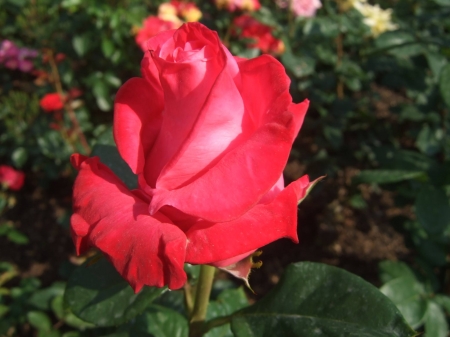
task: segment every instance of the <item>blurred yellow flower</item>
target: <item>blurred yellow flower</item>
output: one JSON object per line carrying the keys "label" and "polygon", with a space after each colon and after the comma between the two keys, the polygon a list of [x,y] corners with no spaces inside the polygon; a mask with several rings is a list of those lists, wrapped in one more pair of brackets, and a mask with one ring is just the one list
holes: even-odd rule
{"label": "blurred yellow flower", "polygon": [[188,22],[196,22],[200,20],[202,16],[202,12],[194,5],[192,4],[188,4],[182,8],[181,11],[181,16]]}
{"label": "blurred yellow flower", "polygon": [[158,10],[158,17],[162,20],[171,22],[175,24],[175,28],[177,28],[181,26],[183,22],[178,18],[177,13],[178,11],[176,7],[170,3],[163,3],[159,5]]}

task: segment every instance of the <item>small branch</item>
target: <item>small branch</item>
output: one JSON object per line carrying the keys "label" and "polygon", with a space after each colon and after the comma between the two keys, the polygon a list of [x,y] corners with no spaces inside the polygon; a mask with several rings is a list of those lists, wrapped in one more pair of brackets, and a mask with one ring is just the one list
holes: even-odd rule
{"label": "small branch", "polygon": [[[75,131],[79,138],[81,144],[86,154],[90,154],[91,150],[82,130],[81,129],[75,113],[71,106],[70,102],[65,101],[64,106],[67,112]],[[63,100],[64,97],[64,92],[62,86],[58,69],[54,58],[53,51],[49,49],[48,53],[50,66],[51,66],[54,83],[57,92]]]}
{"label": "small branch", "polygon": [[[341,65],[344,54],[343,45],[343,35],[340,31],[338,35],[336,38],[336,45],[337,61],[336,66],[337,68]],[[342,79],[339,75],[336,91],[337,89],[337,95],[339,99],[343,99],[344,97],[344,84]]]}

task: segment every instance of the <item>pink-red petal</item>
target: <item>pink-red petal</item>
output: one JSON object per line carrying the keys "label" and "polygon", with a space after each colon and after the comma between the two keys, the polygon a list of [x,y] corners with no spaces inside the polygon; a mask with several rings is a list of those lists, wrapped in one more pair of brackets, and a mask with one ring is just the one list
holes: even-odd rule
{"label": "pink-red petal", "polygon": [[[221,47],[217,34],[210,31],[206,32],[207,28],[201,25],[200,31],[208,34],[210,40],[204,41],[204,37],[198,36],[199,32],[190,25],[183,25],[173,36],[160,46],[154,43],[152,39],[148,42],[149,47],[155,48],[153,55],[153,60],[159,72],[159,76],[164,95],[164,118],[161,126],[161,130],[152,150],[146,160],[148,164],[145,168],[145,177],[150,186],[155,187],[156,181],[165,165],[171,160],[180,149],[189,135],[199,116],[207,98],[217,78],[226,66],[226,56]],[[199,54],[200,59],[196,57],[188,61],[183,61],[183,53],[190,53]],[[192,45],[183,45],[189,34],[193,35]],[[201,41],[204,46],[198,50],[191,50]],[[209,51],[207,57],[203,60],[203,52],[206,47]],[[176,56],[182,59],[175,62]],[[177,55],[171,55],[178,50]]]}
{"label": "pink-red petal", "polygon": [[285,100],[291,98],[287,92],[278,98],[268,113],[272,115],[272,120],[262,126],[245,141],[240,144],[232,151],[227,153],[220,161],[191,183],[179,189],[170,191],[161,189],[154,190],[153,198],[150,204],[150,213],[154,214],[162,207],[167,205],[172,206],[187,214],[213,222],[231,221],[238,218],[256,204],[273,186],[279,178],[287,161],[295,134],[295,116],[286,110]]}
{"label": "pink-red petal", "polygon": [[186,256],[186,262],[196,264],[211,264],[238,256],[257,249],[280,238],[288,238],[297,243],[297,203],[299,199],[303,198],[310,185],[308,176],[304,176],[292,183],[279,193],[273,201],[267,204],[258,204],[238,219],[229,222],[213,223],[199,223],[195,225],[186,233],[188,240]]}
{"label": "pink-red petal", "polygon": [[159,133],[162,119],[162,112],[164,108],[162,89],[141,78],[132,78],[121,87],[116,96],[114,107],[114,136],[119,153],[128,164],[134,173],[138,174],[142,172],[144,167],[146,157],[152,147],[155,140]]}
{"label": "pink-red petal", "polygon": [[241,96],[230,73],[224,68],[213,85],[188,135],[178,150],[162,170],[156,184],[156,188],[171,190],[175,189],[188,182],[214,162],[219,160],[224,153],[231,150],[248,137],[249,129],[248,124],[245,119],[245,111]]}
{"label": "pink-red petal", "polygon": [[183,268],[185,259],[186,235],[176,226],[167,222],[167,218],[158,213],[153,217],[148,215],[148,204],[126,188],[124,184],[104,165],[100,163],[98,157],[90,158],[83,160],[74,155],[73,162],[79,164],[79,173],[74,185],[74,214],[71,219],[73,239],[79,254],[91,247],[95,247],[104,253],[118,271],[130,284],[137,293],[144,285],[161,287],[167,285],[172,289],[177,289],[183,286],[186,280],[186,276]]}

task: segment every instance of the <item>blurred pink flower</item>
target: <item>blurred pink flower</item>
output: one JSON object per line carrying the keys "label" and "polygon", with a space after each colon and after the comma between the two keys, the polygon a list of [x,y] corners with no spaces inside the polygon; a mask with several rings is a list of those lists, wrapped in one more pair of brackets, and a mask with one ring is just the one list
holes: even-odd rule
{"label": "blurred pink flower", "polygon": [[290,8],[296,16],[303,17],[310,17],[314,16],[317,10],[317,9],[321,8],[322,4],[321,4],[320,0],[291,0],[290,4]]}
{"label": "blurred pink flower", "polygon": [[26,48],[20,48],[15,45],[12,41],[8,40],[3,40],[0,45],[0,64],[3,64],[6,68],[14,70],[18,69],[23,72],[30,72],[33,68],[33,64],[31,60],[32,59],[38,56],[38,52],[32,49]]}

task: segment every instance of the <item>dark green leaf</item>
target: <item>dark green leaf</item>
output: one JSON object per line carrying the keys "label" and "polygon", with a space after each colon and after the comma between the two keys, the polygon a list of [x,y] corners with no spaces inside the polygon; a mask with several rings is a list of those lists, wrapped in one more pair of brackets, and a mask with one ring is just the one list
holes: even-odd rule
{"label": "dark green leaf", "polygon": [[27,313],[27,319],[31,326],[32,326],[38,330],[49,331],[50,331],[52,326],[51,323],[50,319],[44,312],[38,311],[31,311]]}
{"label": "dark green leaf", "polygon": [[123,160],[115,146],[108,145],[96,144],[92,152],[92,156],[99,156],[102,163],[109,167],[127,186],[128,188],[133,189],[137,187],[137,176],[133,174],[127,163]]}
{"label": "dark green leaf", "polygon": [[440,83],[439,81],[440,90],[442,97],[448,108],[450,108],[450,64],[447,64],[442,70],[440,76]]}
{"label": "dark green leaf", "polygon": [[120,327],[117,332],[103,337],[188,337],[188,323],[187,319],[175,311],[168,308],[152,304],[140,315],[128,323]]}
{"label": "dark green leaf", "polygon": [[442,234],[448,227],[450,223],[450,208],[449,201],[443,189],[434,187],[430,185],[425,185],[419,192],[415,204],[416,215],[420,223],[427,232],[433,234]]}
{"label": "dark green leaf", "polygon": [[273,291],[260,301],[236,314],[232,319],[232,330],[236,337],[267,336],[326,336],[331,337],[340,336],[344,337],[401,336],[414,336],[415,332],[409,327],[394,304],[374,287],[365,281],[358,277],[338,268],[315,263],[305,262],[290,265],[286,270],[284,275]]}
{"label": "dark green leaf", "polygon": [[313,73],[315,68],[315,61],[313,58],[305,56],[301,57],[296,57],[291,53],[287,52],[282,55],[282,61],[285,66],[289,70],[293,73],[295,77],[303,77],[309,75]]}
{"label": "dark green leaf", "polygon": [[441,141],[443,137],[443,133],[442,129],[432,129],[429,125],[425,124],[422,128],[416,140],[416,144],[420,151],[429,156],[431,156],[439,152],[441,145]]}
{"label": "dark green leaf", "polygon": [[[238,310],[248,306],[248,301],[242,287],[237,289],[228,289],[223,291],[218,297],[216,301],[210,302],[207,313],[207,320],[210,320],[214,318],[226,316],[230,315]],[[204,337],[233,337],[233,335],[230,328],[230,324],[225,324],[209,331]]]}
{"label": "dark green leaf", "polygon": [[14,163],[16,167],[20,168],[24,165],[27,160],[28,156],[27,150],[25,148],[21,147],[19,147],[12,153],[11,158]]}
{"label": "dark green leaf", "polygon": [[188,323],[187,319],[175,311],[164,307],[155,305],[151,305],[143,314],[147,323],[147,331],[155,337],[183,337],[188,336]]}
{"label": "dark green leaf", "polygon": [[376,46],[378,47],[380,51],[386,51],[393,55],[403,58],[417,55],[422,53],[423,49],[422,45],[418,43],[415,43],[415,39],[413,35],[407,32],[403,31],[390,31],[392,32],[387,32],[379,36],[375,41]]}
{"label": "dark green leaf", "polygon": [[440,294],[436,294],[434,298],[433,297],[434,302],[435,302],[442,307],[450,314],[450,297],[445,295]]}
{"label": "dark green leaf", "polygon": [[76,316],[85,321],[101,326],[112,326],[124,323],[142,312],[148,304],[160,295],[165,289],[149,287],[144,287],[138,294],[134,294],[133,290],[108,261],[104,257],[95,263],[95,258],[87,261],[73,272],[69,280],[67,285],[64,299],[66,304]]}
{"label": "dark green leaf", "polygon": [[28,302],[32,305],[39,309],[44,310],[50,310],[50,304],[53,298],[59,295],[63,295],[65,286],[65,282],[55,282],[49,287],[38,291],[34,293],[31,297]]}
{"label": "dark green leaf", "polygon": [[400,182],[400,181],[413,179],[424,176],[425,173],[420,171],[395,170],[381,170],[365,170],[360,172],[354,179],[355,183],[377,183],[379,184]]}

